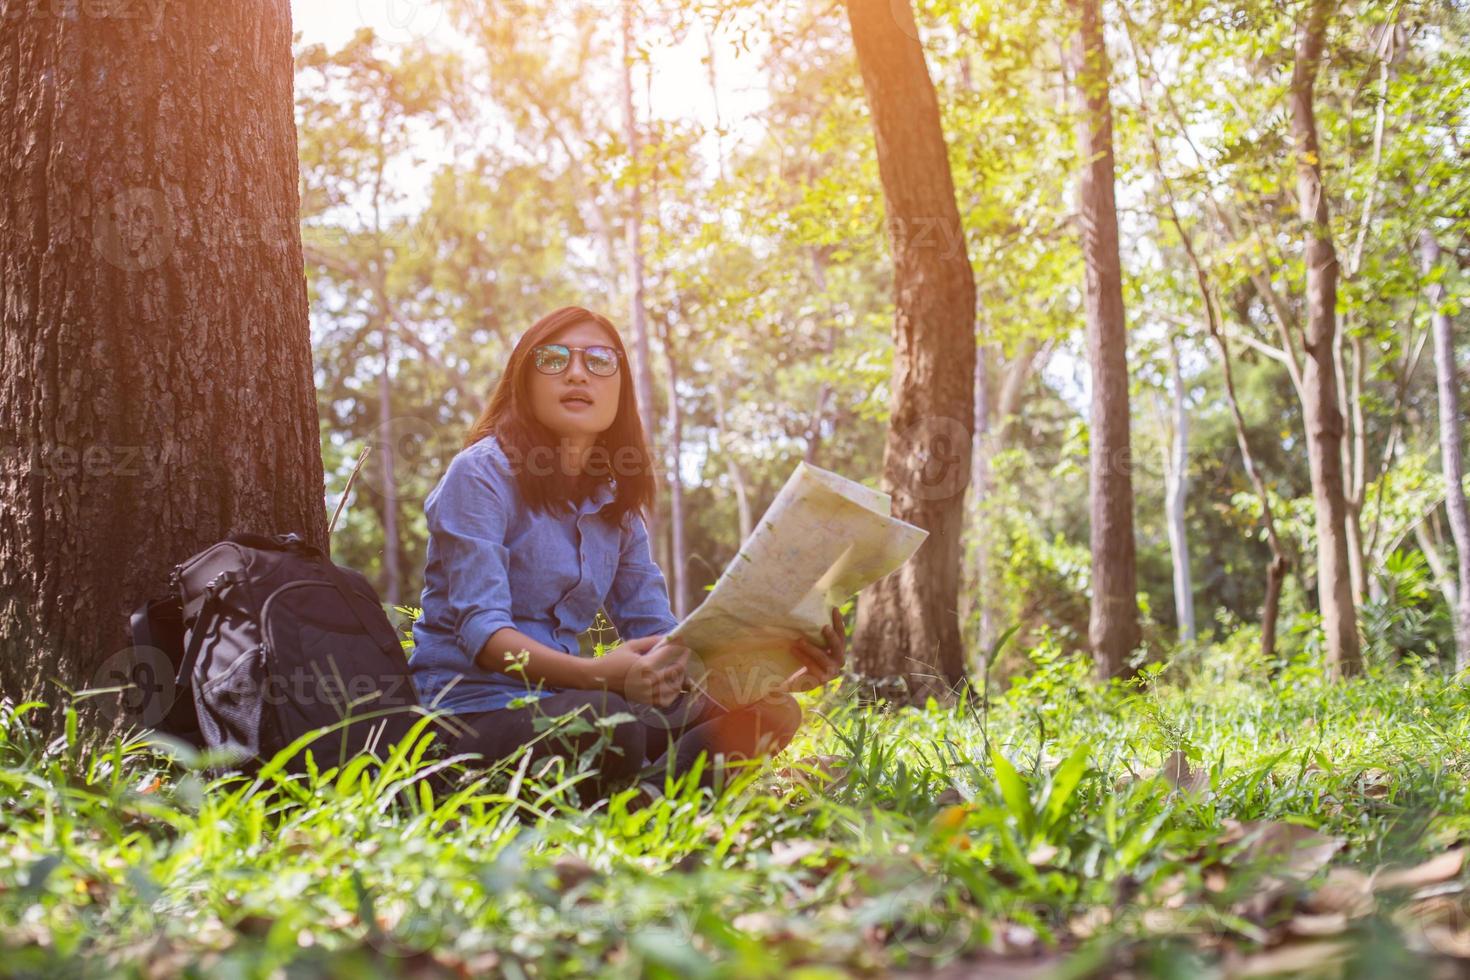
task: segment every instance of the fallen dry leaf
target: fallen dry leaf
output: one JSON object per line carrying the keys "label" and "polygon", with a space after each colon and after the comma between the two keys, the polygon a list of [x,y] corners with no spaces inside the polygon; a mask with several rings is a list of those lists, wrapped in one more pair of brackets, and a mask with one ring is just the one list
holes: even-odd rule
{"label": "fallen dry leaf", "polygon": [[1341,839],[1328,837],[1304,826],[1273,821],[1240,822],[1228,820],[1221,842],[1239,844],[1239,849],[1224,859],[1227,872],[1236,870],[1231,865],[1248,867],[1264,876],[1253,882],[1254,893],[1232,905],[1235,913],[1251,921],[1262,922],[1277,903],[1296,883],[1306,880],[1321,870],[1344,843]]}
{"label": "fallen dry leaf", "polygon": [[994,927],[988,947],[993,954],[1004,956],[1025,956],[1038,954],[1043,951],[1037,933],[1029,927],[1004,921]]}
{"label": "fallen dry leaf", "polygon": [[1464,862],[1464,849],[1455,849],[1439,855],[1411,868],[1383,869],[1376,873],[1371,881],[1374,891],[1397,889],[1416,889],[1452,879],[1460,875]]}
{"label": "fallen dry leaf", "polygon": [[819,842],[808,839],[800,839],[792,841],[777,841],[772,845],[771,850],[772,863],[779,867],[790,867],[805,858],[821,852],[822,846]]}
{"label": "fallen dry leaf", "polygon": [[570,890],[585,881],[597,876],[596,870],[577,854],[568,852],[557,857],[553,863],[552,867],[560,887],[563,891]]}
{"label": "fallen dry leaf", "polygon": [[1319,969],[1342,960],[1351,948],[1351,944],[1343,941],[1314,941],[1291,944],[1253,954],[1225,964],[1224,975],[1231,978],[1298,974]]}
{"label": "fallen dry leaf", "polygon": [[766,911],[756,911],[740,914],[733,919],[732,924],[738,930],[776,942],[790,941],[798,937],[797,923],[786,917],[774,912]]}
{"label": "fallen dry leaf", "polygon": [[1319,914],[1303,914],[1294,916],[1288,924],[1288,931],[1293,935],[1306,938],[1314,938],[1340,934],[1348,928],[1347,916],[1339,912]]}
{"label": "fallen dry leaf", "polygon": [[1369,877],[1356,869],[1344,868],[1334,868],[1329,871],[1326,881],[1304,904],[1311,913],[1320,914],[1338,913],[1350,918],[1356,918],[1371,913],[1376,905],[1373,895]]}
{"label": "fallen dry leaf", "polygon": [[947,807],[959,805],[965,803],[966,801],[962,794],[954,787],[950,787],[943,790],[935,800],[935,804],[942,807]]}
{"label": "fallen dry leaf", "polygon": [[1304,880],[1322,869],[1344,844],[1344,840],[1326,836],[1305,826],[1275,821],[1253,821],[1242,823],[1227,820],[1226,842],[1241,842],[1245,846],[1237,856],[1266,865],[1274,873]]}
{"label": "fallen dry leaf", "polygon": [[1086,939],[1098,934],[1112,923],[1112,912],[1107,906],[1093,906],[1072,918],[1068,924],[1070,932],[1075,936],[1082,939]]}
{"label": "fallen dry leaf", "polygon": [[1470,958],[1470,930],[1456,930],[1444,925],[1429,925],[1422,930],[1423,940],[1427,947],[1438,953],[1463,959]]}
{"label": "fallen dry leaf", "polygon": [[1205,769],[1192,769],[1184,752],[1176,750],[1167,757],[1158,774],[1176,789],[1185,793],[1201,793],[1209,787],[1209,774]]}
{"label": "fallen dry leaf", "polygon": [[1393,921],[1403,930],[1407,947],[1418,953],[1435,953],[1461,958],[1470,958],[1470,929],[1466,925],[1464,912],[1459,901],[1445,896],[1438,896],[1412,903],[1395,910]]}

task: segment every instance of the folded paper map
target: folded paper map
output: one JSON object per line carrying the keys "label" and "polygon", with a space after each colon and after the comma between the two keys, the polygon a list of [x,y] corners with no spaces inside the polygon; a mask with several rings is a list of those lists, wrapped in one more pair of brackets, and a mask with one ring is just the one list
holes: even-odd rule
{"label": "folded paper map", "polygon": [[804,665],[788,650],[792,641],[802,635],[823,647],[822,627],[831,623],[830,609],[903,565],[928,536],[928,531],[891,516],[891,496],[801,461],[701,605],[668,634],[694,651],[687,669],[694,686],[725,707],[752,703],[779,689]]}

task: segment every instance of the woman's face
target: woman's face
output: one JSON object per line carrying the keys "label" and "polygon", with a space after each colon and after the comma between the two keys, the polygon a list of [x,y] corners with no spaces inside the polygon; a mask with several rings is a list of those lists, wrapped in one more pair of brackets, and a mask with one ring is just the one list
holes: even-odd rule
{"label": "woman's face", "polygon": [[[626,367],[620,357],[617,372],[605,378],[587,371],[581,352],[574,351],[569,365],[561,374],[544,375],[530,362],[526,367],[531,404],[535,417],[553,433],[588,443],[611,426],[618,412],[621,376]],[[585,321],[562,328],[540,343],[561,343],[573,348],[600,345],[615,347],[613,339],[604,328],[592,321]]]}

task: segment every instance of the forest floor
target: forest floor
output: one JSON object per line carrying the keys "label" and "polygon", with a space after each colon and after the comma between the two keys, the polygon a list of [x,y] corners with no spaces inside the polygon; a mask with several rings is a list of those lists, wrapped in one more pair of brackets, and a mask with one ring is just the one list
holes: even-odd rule
{"label": "forest floor", "polygon": [[718,798],[678,784],[652,803],[632,789],[593,809],[577,804],[563,774],[461,777],[456,792],[429,793],[427,759],[306,777],[204,778],[186,753],[166,754],[136,738],[87,748],[74,732],[46,741],[31,727],[34,707],[0,707],[0,974],[550,976],[583,973],[672,977],[883,974],[962,976],[1456,975],[1470,956],[1470,868],[1465,868],[1470,721],[1464,690],[1434,672],[1401,666],[1336,684],[1307,669],[1289,670],[1270,682],[1242,680],[1224,669],[1164,670],[1145,688],[1098,690],[1079,661],[1036,654],[1033,672],[988,702],[897,711],[858,705],[839,689],[812,695],[805,730],[777,764],[738,775]]}

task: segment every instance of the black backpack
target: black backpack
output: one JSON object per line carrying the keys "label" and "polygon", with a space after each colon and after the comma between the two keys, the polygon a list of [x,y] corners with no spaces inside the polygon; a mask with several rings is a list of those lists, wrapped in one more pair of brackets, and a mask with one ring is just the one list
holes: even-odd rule
{"label": "black backpack", "polygon": [[159,677],[136,711],[146,724],[201,748],[230,750],[239,767],[250,771],[314,729],[336,726],[312,740],[285,765],[288,771],[301,772],[309,750],[320,769],[338,765],[367,750],[384,756],[423,716],[402,647],[373,587],[361,573],[339,567],[295,533],[271,535],[235,534],[173,567],[171,593],[145,601],[131,617],[133,650],[146,651],[174,678]]}

